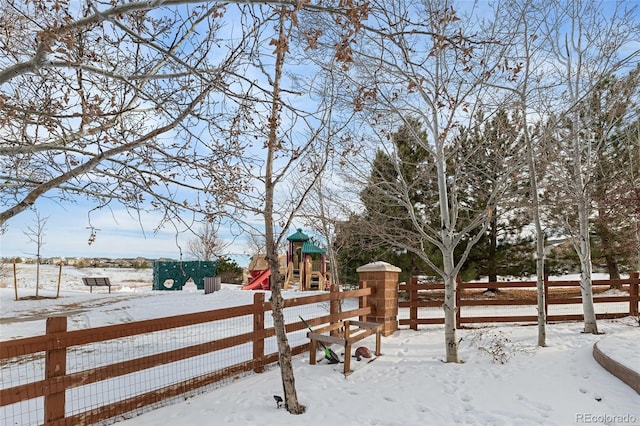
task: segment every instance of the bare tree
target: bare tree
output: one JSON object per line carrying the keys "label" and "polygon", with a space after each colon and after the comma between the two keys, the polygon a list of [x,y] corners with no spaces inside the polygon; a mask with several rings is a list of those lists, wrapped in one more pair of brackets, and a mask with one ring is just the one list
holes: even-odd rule
{"label": "bare tree", "polygon": [[[387,202],[402,206],[400,217],[390,216],[387,210],[383,222],[377,222],[378,236],[393,247],[415,253],[440,275],[445,283],[445,358],[447,362],[459,362],[455,324],[456,302],[456,278],[469,252],[485,231],[492,214],[490,207],[509,183],[509,174],[505,173],[480,210],[473,210],[459,199],[460,191],[466,184],[464,164],[453,163],[462,127],[473,128],[483,123],[473,123],[473,117],[488,105],[499,105],[499,95],[488,90],[488,83],[503,62],[504,46],[509,45],[508,34],[500,34],[494,21],[484,26],[471,15],[459,14],[454,10],[452,2],[425,1],[418,4],[412,2],[376,3],[369,15],[375,14],[375,22],[384,29],[367,30],[365,46],[354,55],[358,73],[353,85],[358,94],[355,98],[369,114],[372,126],[378,133],[393,167],[394,180],[381,180],[374,189],[382,204]],[[401,125],[407,146],[422,150],[427,154],[428,161],[418,165],[420,176],[405,176],[391,128]],[[439,264],[429,257],[424,244],[436,246],[443,261]],[[436,203],[415,202],[416,196],[425,197],[420,191],[430,191]],[[454,258],[454,253],[461,244],[461,254]],[[437,222],[433,221],[432,211],[437,212]],[[411,20],[408,16],[421,16],[420,20]],[[419,186],[431,181],[430,187]],[[398,224],[410,223],[410,228]]]}
{"label": "bare tree", "polygon": [[[266,256],[271,274],[271,302],[279,354],[279,361],[286,409],[293,414],[302,414],[307,408],[298,401],[291,358],[291,349],[288,343],[284,320],[282,286],[285,280],[279,266],[279,249],[285,241],[294,220],[309,193],[320,178],[327,163],[327,156],[331,151],[326,144],[333,139],[333,96],[314,98],[312,102],[298,102],[302,96],[313,96],[318,85],[322,93],[329,70],[318,69],[315,78],[308,81],[301,79],[296,71],[298,66],[305,66],[305,73],[309,74],[308,65],[296,62],[305,49],[314,47],[314,35],[319,33],[298,25],[303,19],[303,3],[294,7],[257,7],[247,6],[242,15],[247,27],[253,27],[251,20],[268,21],[273,29],[260,33],[253,48],[249,65],[251,70],[257,70],[260,78],[246,87],[245,104],[247,114],[242,124],[244,133],[260,141],[252,147],[256,154],[245,156],[242,161],[244,171],[254,185],[253,190],[246,191],[236,205],[237,212],[234,216],[246,233],[253,236],[264,235]],[[359,7],[355,2],[328,13],[344,14]],[[337,56],[342,46],[349,46],[349,37],[328,54],[329,62]],[[352,25],[349,18],[340,25],[333,24],[339,29]],[[265,55],[263,41],[267,40],[271,55]]]}
{"label": "bare tree", "polygon": [[44,233],[48,217],[42,218],[36,209],[35,214],[34,227],[28,227],[24,233],[28,237],[30,242],[34,243],[36,247],[36,252],[31,255],[36,255],[36,280],[35,293],[36,299],[39,295],[39,289],[40,269],[42,248],[45,244],[44,240],[45,234]]}
{"label": "bare tree", "polygon": [[304,221],[306,227],[310,228],[323,238],[327,248],[327,256],[332,283],[339,284],[341,283],[334,239],[336,224],[341,222],[342,216],[345,212],[337,202],[328,184],[323,180],[329,175],[325,173],[317,183],[308,197],[307,202],[303,207],[300,214]]}
{"label": "bare tree", "polygon": [[510,48],[505,56],[505,64],[513,64],[504,68],[504,79],[500,82],[495,82],[497,89],[512,92],[515,96],[513,102],[514,108],[519,111],[522,118],[521,136],[525,147],[530,199],[529,207],[536,237],[536,265],[537,317],[538,329],[537,342],[538,346],[546,346],[546,323],[544,278],[545,274],[545,235],[541,217],[542,215],[540,198],[539,171],[545,165],[544,158],[534,143],[546,140],[535,135],[533,130],[536,124],[531,122],[530,116],[536,117],[540,113],[533,108],[545,95],[537,83],[541,81],[544,71],[543,63],[546,56],[539,45],[534,42],[541,37],[537,33],[545,16],[540,9],[541,3],[535,0],[517,0],[504,2],[498,9],[501,21],[505,27],[519,36],[513,39]]}
{"label": "bare tree", "polygon": [[274,204],[274,192],[278,177],[274,175],[274,162],[280,143],[277,135],[280,127],[281,93],[282,73],[288,47],[287,10],[283,7],[278,14],[279,20],[277,25],[278,33],[276,48],[276,58],[273,79],[273,94],[269,120],[269,130],[267,142],[267,157],[265,165],[264,184],[265,191],[264,218],[266,247],[267,251],[266,256],[272,279],[271,287],[274,324],[278,344],[282,382],[285,396],[285,406],[291,414],[303,414],[307,408],[298,401],[293,370],[291,360],[291,351],[286,334],[284,314],[284,300],[281,293],[282,279],[279,269],[278,239],[274,234],[275,225],[273,221]]}
{"label": "bare tree", "polygon": [[592,262],[590,228],[593,186],[596,161],[594,146],[604,143],[609,134],[597,134],[592,131],[595,117],[591,114],[584,114],[583,103],[604,79],[638,60],[640,51],[634,49],[633,44],[640,34],[636,7],[622,3],[606,4],[577,0],[572,2],[548,1],[544,14],[547,18],[544,32],[546,45],[554,62],[547,65],[553,70],[559,90],[554,94],[565,99],[565,108],[555,104],[549,106],[549,111],[555,111],[551,125],[556,134],[559,161],[555,170],[558,187],[566,204],[575,214],[576,222],[571,222],[572,214],[566,215],[565,225],[580,260],[581,280],[581,293],[583,302],[584,332],[597,334],[598,330],[593,302],[592,279]]}
{"label": "bare tree", "polygon": [[[320,100],[318,110],[302,111],[292,101],[301,91],[282,88],[284,58],[290,47],[289,35],[301,10],[335,15],[334,28],[343,35],[334,50],[334,59],[346,62],[354,31],[366,14],[366,2],[336,2],[239,2],[238,13],[225,21],[228,5],[201,0],[135,1],[110,6],[89,0],[77,11],[75,3],[7,0],[6,22],[14,25],[1,35],[0,73],[3,145],[0,149],[1,198],[6,208],[0,212],[0,226],[47,194],[65,201],[78,195],[94,198],[99,208],[118,201],[136,212],[147,207],[162,210],[167,221],[181,221],[184,209],[210,218],[228,214],[255,232],[254,217],[235,217],[238,212],[262,216],[268,257],[274,282],[272,299],[286,407],[293,414],[305,412],[296,397],[290,351],[285,332],[277,249],[299,206],[327,163],[311,154],[319,142],[330,137],[318,137],[332,111]],[[296,196],[284,201],[275,193],[297,164],[304,164],[310,180],[297,187]],[[300,29],[300,46],[313,48],[319,32]],[[291,134],[300,127],[307,133],[302,144]],[[240,26],[222,29],[224,22],[241,21]],[[263,183],[263,191],[253,192],[258,183]],[[255,140],[265,141],[261,146],[254,146]],[[270,38],[275,27],[278,36]]]}
{"label": "bare tree", "polygon": [[187,249],[190,254],[197,259],[208,261],[216,259],[221,255],[224,245],[218,236],[218,231],[219,227],[214,223],[206,221],[199,229],[195,238],[188,240],[187,245]]}
{"label": "bare tree", "polygon": [[[247,183],[240,179],[239,158],[246,151],[248,138],[238,126],[246,116],[242,91],[236,94],[239,85],[252,84],[252,78],[242,72],[249,46],[260,34],[261,26],[225,28],[226,24],[237,19],[237,14],[228,13],[229,4],[202,0],[134,1],[118,4],[90,1],[78,3],[63,0],[52,3],[44,0],[4,0],[3,5],[3,30],[0,36],[0,136],[5,142],[0,148],[0,199],[4,205],[0,213],[0,224],[33,205],[43,194],[66,201],[79,195],[92,198],[100,209],[115,200],[136,211],[146,208],[163,209],[166,220],[179,220],[181,211],[190,210],[206,216],[223,214],[221,205],[230,203],[236,194],[248,189]],[[358,2],[351,1],[337,8],[334,4],[263,0],[237,3],[244,4],[289,4],[298,8],[339,15],[345,23],[355,22],[361,16],[354,13]]]}
{"label": "bare tree", "polygon": [[[44,1],[25,2],[6,0],[4,11],[8,29],[1,34],[0,79],[1,136],[4,141],[0,149],[0,195],[3,205],[0,215],[0,224],[33,205],[44,195],[64,202],[79,195],[93,199],[99,208],[116,201],[135,210],[163,207],[166,221],[176,219],[180,211],[189,210],[215,216],[221,203],[244,187],[231,164],[243,148],[238,140],[220,138],[220,134],[234,118],[220,109],[220,96],[234,97],[229,88],[239,76],[234,73],[234,65],[243,54],[245,39],[241,37],[218,48],[224,41],[218,36],[225,10],[223,5],[203,2],[189,10],[168,6],[191,3],[187,1],[164,2],[162,7],[150,2],[133,2],[105,9],[94,2],[84,2],[81,11],[66,2],[49,3]],[[162,14],[147,13],[153,8],[162,9]]]}
{"label": "bare tree", "polygon": [[531,15],[539,16],[538,11],[528,3],[524,2],[521,9],[523,19],[519,20],[523,30],[521,42],[523,71],[521,81],[516,90],[523,118],[522,133],[526,148],[526,158],[529,177],[529,185],[531,200],[531,213],[536,235],[536,281],[537,303],[537,321],[538,327],[537,344],[542,347],[546,346],[546,298],[544,281],[545,277],[545,236],[541,220],[540,204],[536,154],[534,150],[533,137],[528,118],[530,97],[530,83],[534,76],[535,69],[533,59],[534,47],[530,44],[535,34],[530,28]]}

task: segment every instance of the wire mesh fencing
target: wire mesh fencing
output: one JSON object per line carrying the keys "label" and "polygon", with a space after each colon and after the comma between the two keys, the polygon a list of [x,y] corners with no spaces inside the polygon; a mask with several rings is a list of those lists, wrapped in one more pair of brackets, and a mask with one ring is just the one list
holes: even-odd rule
{"label": "wire mesh fencing", "polygon": [[[125,416],[135,415],[158,406],[170,404],[174,399],[187,397],[225,384],[243,375],[261,371],[278,360],[278,351],[270,302],[264,300],[264,293],[255,293],[253,304],[177,316],[81,330],[67,331],[66,317],[48,318],[46,335],[0,342],[0,417],[2,425],[65,424],[107,424]],[[307,328],[301,318],[316,324],[326,323],[360,315],[364,311],[351,301],[352,311],[340,310],[342,293],[335,292],[286,299],[283,310],[288,339],[294,354],[308,350]],[[343,294],[352,298],[371,293],[369,289]]]}
{"label": "wire mesh fencing", "polygon": [[[472,282],[464,283],[459,281],[456,286],[455,296],[456,310],[456,327],[462,327],[470,324],[485,325],[491,323],[534,323],[538,321],[538,302],[537,281],[487,282]],[[444,313],[445,287],[443,283],[421,282],[414,276],[408,284],[399,284],[398,315],[399,324],[415,329],[420,325],[433,324],[444,324]],[[620,318],[626,316],[637,316],[639,303],[638,290],[640,282],[638,273],[632,273],[628,279],[604,280],[593,280],[592,285],[594,308],[597,318],[602,319]],[[544,298],[542,307],[547,321],[567,321],[584,319],[580,281],[560,280],[550,280],[546,277],[543,283]]]}

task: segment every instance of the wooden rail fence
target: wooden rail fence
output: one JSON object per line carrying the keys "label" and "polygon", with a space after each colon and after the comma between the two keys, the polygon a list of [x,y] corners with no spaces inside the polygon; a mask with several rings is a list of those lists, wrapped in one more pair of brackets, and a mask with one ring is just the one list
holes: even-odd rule
{"label": "wooden rail fence", "polygon": [[[0,342],[0,364],[4,370],[14,364],[31,362],[44,354],[44,375],[42,379],[0,389],[0,408],[18,403],[17,416],[13,419],[3,419],[8,424],[25,424],[20,419],[19,407],[21,402],[44,398],[44,412],[37,415],[40,419],[35,423],[50,425],[87,425],[139,410],[144,407],[247,372],[261,372],[268,365],[278,361],[277,347],[275,352],[265,354],[265,340],[275,335],[275,328],[265,326],[265,313],[271,310],[271,303],[264,300],[264,293],[256,293],[252,304],[182,315],[72,331],[67,331],[67,317],[47,318],[45,335]],[[79,412],[69,412],[68,390],[98,382],[107,387],[108,382],[125,375],[250,343],[253,357],[248,361],[241,362],[176,383],[167,382],[153,389],[125,399],[91,408],[81,407]],[[238,334],[162,352],[158,352],[139,357],[67,374],[67,367],[74,364],[73,354],[78,352],[67,350],[72,347],[87,347],[86,351],[91,352],[87,345],[154,333],[199,324],[214,323],[244,316],[252,318],[247,324],[253,324]],[[306,319],[311,326],[323,325],[370,314],[372,308],[355,302],[353,309],[341,311],[341,301],[352,298],[366,300],[371,293],[371,288],[340,292],[334,286],[331,292],[285,300],[284,309],[314,304],[329,304],[328,314]],[[299,321],[286,323],[287,334],[306,329],[306,325]],[[308,351],[309,342],[291,347],[293,355]],[[118,393],[117,388],[110,393]]]}
{"label": "wooden rail fence", "polygon": [[[537,284],[534,280],[520,282],[458,282],[456,296],[456,327],[461,328],[464,324],[473,323],[516,322],[537,322],[537,315],[488,315],[478,316],[464,315],[468,307],[527,306],[537,307],[535,292]],[[419,283],[417,277],[412,277],[410,284],[399,284],[399,293],[406,295],[406,300],[399,300],[398,304],[399,308],[408,308],[409,318],[399,318],[399,325],[407,325],[416,331],[419,324],[444,324],[444,315],[420,317],[420,308],[441,308],[444,301],[444,283]],[[594,295],[594,303],[624,303],[628,308],[618,312],[596,313],[597,319],[608,319],[629,316],[638,316],[639,292],[639,272],[633,272],[628,279],[608,280],[592,280],[594,289],[613,286],[625,288],[629,293],[618,295]],[[564,295],[551,289],[571,289],[579,291],[580,282],[567,280],[558,281],[545,278],[544,284],[545,294],[545,310],[547,321],[578,321],[583,319],[583,314],[557,314],[549,312],[549,306],[558,305],[574,305],[582,303],[582,297]],[[520,297],[478,297],[478,293],[489,288],[499,290],[526,290],[530,295],[520,292]]]}
{"label": "wooden rail fence", "polygon": [[[0,410],[12,406],[13,417],[4,416],[6,424],[84,425],[115,418],[193,391],[245,373],[260,372],[278,360],[277,348],[267,349],[266,341],[272,343],[276,330],[265,321],[265,313],[271,310],[271,303],[264,300],[264,293],[256,293],[252,304],[169,317],[80,330],[67,331],[67,317],[47,318],[46,334],[0,342],[0,365],[3,377],[0,392]],[[218,354],[230,349],[250,352],[244,361],[230,363],[222,368],[210,368],[187,379],[181,378],[178,382],[164,381],[162,377],[154,377],[159,383],[155,387],[106,403],[92,401],[91,405],[83,405],[70,409],[69,392],[88,385],[99,384],[105,387],[125,376],[214,353]],[[520,306],[535,306],[535,282],[458,283],[456,327],[469,323],[506,322],[536,322],[536,315],[465,315],[473,307]],[[127,340],[147,336],[153,343],[154,333],[178,330],[207,323],[213,327],[235,318],[243,327],[233,327],[233,333],[194,343],[188,340],[180,347],[137,354],[138,346],[129,347],[128,351],[138,355],[128,358],[88,365],[77,371],[67,367],[78,366],[76,357],[83,350],[87,353],[93,352],[96,344],[111,345],[128,345]],[[372,293],[371,288],[339,292],[334,285],[330,293],[285,299],[285,309],[328,303],[328,307],[312,318],[305,319],[312,326],[320,326],[354,318],[363,318],[373,312],[367,300]],[[401,284],[398,291],[409,300],[399,300],[398,308],[408,308],[409,318],[400,318],[399,324],[415,329],[421,324],[443,324],[443,316],[426,318],[419,316],[421,308],[440,308],[443,302],[444,284],[420,284],[414,277],[409,284]],[[594,303],[621,303],[627,306],[624,311],[597,314],[597,318],[614,318],[638,314],[638,289],[640,281],[638,273],[632,273],[629,279],[593,281],[594,288],[605,286],[618,286],[628,290],[617,295],[595,295]],[[550,306],[580,304],[581,297],[560,295],[552,289],[579,289],[579,281],[550,281],[545,278],[546,312]],[[30,365],[39,359],[44,361],[41,378],[20,379],[19,384],[8,383],[5,372],[16,365]],[[35,400],[43,401],[36,421],[21,421],[21,406]],[[582,314],[551,314],[546,315],[548,321],[582,320]],[[305,323],[295,320],[285,324],[288,335],[307,330]],[[306,338],[291,347],[293,355],[309,351],[309,344]],[[486,288],[505,290],[498,298],[477,297]],[[341,300],[360,299],[351,309],[341,311]],[[525,291],[529,297],[504,297],[515,291]],[[105,392],[118,394],[118,390],[109,389]],[[249,344],[251,349],[240,347]]]}

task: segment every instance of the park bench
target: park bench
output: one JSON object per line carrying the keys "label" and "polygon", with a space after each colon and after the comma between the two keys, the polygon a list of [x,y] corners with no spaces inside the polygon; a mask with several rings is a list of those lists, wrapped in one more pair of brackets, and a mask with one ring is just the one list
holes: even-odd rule
{"label": "park bench", "polygon": [[[323,327],[319,328],[307,333],[307,335],[310,340],[310,365],[316,364],[317,341],[326,344],[338,344],[343,346],[345,350],[343,372],[345,376],[351,374],[350,362],[351,360],[351,349],[353,344],[375,333],[376,339],[375,356],[381,356],[380,343],[382,328],[382,324],[372,322],[368,322],[349,320],[345,320]],[[330,335],[325,335],[321,333],[330,332]]]}
{"label": "park bench", "polygon": [[109,293],[111,293],[111,285],[110,281],[108,277],[83,277],[82,280],[85,285],[90,287],[90,293],[92,293],[92,290],[94,286],[107,286],[109,289]]}

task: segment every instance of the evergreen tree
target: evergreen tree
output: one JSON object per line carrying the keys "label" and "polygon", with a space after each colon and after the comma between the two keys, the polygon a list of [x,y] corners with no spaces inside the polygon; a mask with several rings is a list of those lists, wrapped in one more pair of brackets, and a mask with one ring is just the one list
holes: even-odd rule
{"label": "evergreen tree", "polygon": [[620,279],[620,268],[630,270],[634,244],[638,242],[634,235],[638,225],[638,216],[634,212],[634,199],[640,186],[640,147],[638,133],[639,126],[637,119],[629,124],[629,118],[637,117],[640,76],[640,65],[624,78],[609,77],[600,83],[592,93],[585,108],[591,117],[594,147],[597,151],[594,178],[594,188],[592,197],[597,215],[592,225],[593,231],[592,257],[594,261],[604,266],[612,279]]}
{"label": "evergreen tree", "polygon": [[[589,221],[591,257],[594,265],[604,268],[612,279],[620,278],[620,272],[636,269],[637,265],[639,240],[638,229],[640,221],[637,206],[640,190],[640,146],[639,137],[640,125],[637,118],[640,75],[640,66],[624,77],[609,76],[600,81],[578,107],[581,125],[580,136],[588,146],[592,162],[586,187],[591,198]],[[578,226],[577,212],[565,201],[572,199],[565,189],[563,176],[553,172],[548,177],[547,199],[550,220],[557,235],[570,235]],[[579,260],[575,254],[565,250],[556,250],[555,260],[566,269],[572,263],[578,264]],[[554,137],[560,141],[564,133],[574,125],[566,121],[554,131]]]}
{"label": "evergreen tree", "polygon": [[505,180],[505,174],[509,173],[511,185],[505,189],[501,197],[496,198],[490,208],[492,215],[485,235],[473,248],[466,262],[464,279],[476,279],[482,276],[488,276],[490,282],[497,281],[498,275],[527,275],[535,273],[535,265],[533,236],[523,235],[523,229],[530,220],[526,198],[527,174],[514,172],[507,166],[514,161],[515,146],[520,143],[520,121],[518,116],[510,117],[506,110],[498,109],[488,121],[480,114],[476,121],[486,123],[483,127],[467,130],[462,133],[460,147],[455,153],[459,162],[465,164],[465,168],[456,168],[456,173],[465,175],[462,180],[469,184],[465,201],[472,211],[485,206],[490,194],[494,192],[498,183]]}
{"label": "evergreen tree", "polygon": [[218,276],[221,278],[222,282],[236,284],[241,284],[243,277],[243,269],[235,261],[228,257],[222,256],[217,259],[216,274]]}
{"label": "evergreen tree", "polygon": [[[409,276],[418,274],[435,275],[435,271],[415,253],[395,247],[385,247],[385,234],[406,237],[406,244],[421,244],[424,251],[435,265],[442,266],[442,254],[434,244],[420,240],[416,233],[411,231],[416,225],[407,214],[405,201],[395,195],[404,186],[412,206],[421,213],[421,222],[435,230],[439,225],[437,182],[435,170],[426,151],[411,141],[413,136],[408,133],[421,126],[414,120],[407,120],[408,124],[399,128],[391,137],[395,148],[393,153],[377,150],[368,182],[360,195],[366,210],[356,226],[362,232],[358,249],[362,250],[365,244],[370,248],[367,254],[383,257],[403,270],[402,279],[407,280]],[[488,121],[484,127],[462,132],[457,149],[449,152],[449,180],[462,183],[464,190],[459,189],[461,209],[457,213],[461,224],[470,221],[474,212],[486,208],[488,199],[509,168],[506,164],[514,159],[509,157],[518,141],[518,118],[510,118],[505,111],[499,110],[490,121],[478,116],[478,122]],[[503,197],[490,207],[493,212],[491,223],[487,231],[468,256],[460,273],[463,280],[476,279],[481,276],[489,276],[491,281],[496,281],[498,275],[527,275],[535,272],[532,237],[523,235],[523,229],[529,219],[522,188],[526,186],[526,175],[513,174],[512,187],[503,193]],[[456,261],[460,259],[466,244],[461,244],[454,253]],[[393,190],[381,192],[386,185]],[[456,163],[465,164],[464,168],[456,167]]]}
{"label": "evergreen tree", "polygon": [[[415,225],[407,213],[407,208],[402,204],[408,199],[413,206],[417,206],[421,216],[421,221],[437,228],[439,223],[437,180],[434,167],[427,152],[418,145],[412,142],[412,133],[421,126],[416,120],[408,119],[406,125],[402,126],[391,136],[395,150],[391,153],[381,149],[376,152],[367,184],[359,196],[365,208],[360,226],[371,247],[377,247],[377,254],[383,256],[386,260],[402,269],[401,279],[408,280],[410,276],[419,274],[434,275],[435,271],[417,255],[400,247],[389,247],[385,235],[393,235],[396,242],[399,237],[404,246],[421,244],[423,250],[435,264],[442,265],[441,255],[436,246],[420,239],[413,230]],[[407,192],[405,199],[396,196],[403,191]],[[423,132],[419,137],[426,138]]]}

